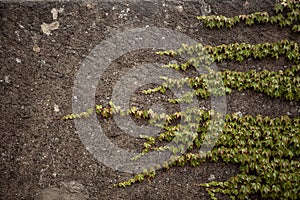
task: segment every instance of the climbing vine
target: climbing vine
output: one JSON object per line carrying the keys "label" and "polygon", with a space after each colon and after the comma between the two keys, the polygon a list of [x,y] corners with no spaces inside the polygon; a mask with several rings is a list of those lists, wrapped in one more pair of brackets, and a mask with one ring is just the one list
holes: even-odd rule
{"label": "climbing vine", "polygon": [[[264,117],[260,115],[254,116],[240,116],[236,114],[226,114],[222,126],[214,126],[212,118],[223,115],[212,110],[203,110],[194,108],[170,114],[162,113],[156,113],[152,110],[142,110],[134,106],[124,111],[111,101],[108,105],[98,105],[82,113],[66,115],[63,119],[68,120],[82,118],[82,120],[96,114],[101,118],[110,118],[116,115],[121,116],[131,116],[138,120],[147,120],[150,125],[158,127],[162,130],[157,136],[140,136],[145,140],[142,152],[131,160],[137,160],[151,151],[171,151],[172,155],[169,161],[156,168],[147,169],[142,173],[138,174],[126,181],[115,184],[115,186],[123,187],[155,177],[157,168],[162,167],[168,169],[174,166],[181,166],[190,165],[196,167],[205,162],[219,162],[234,163],[239,165],[239,173],[226,181],[203,183],[197,185],[205,188],[212,199],[217,199],[216,193],[226,194],[232,199],[248,199],[253,194],[260,194],[263,198],[282,199],[297,199],[300,192],[300,164],[299,160],[300,152],[300,117],[281,116],[276,118]],[[194,97],[207,99],[213,96],[223,96],[237,90],[241,91],[251,89],[257,92],[262,93],[274,98],[284,98],[289,101],[300,101],[300,62],[299,43],[286,39],[269,43],[250,44],[246,43],[223,44],[216,46],[204,46],[200,44],[188,46],[184,44],[180,49],[156,52],[160,55],[173,56],[187,54],[193,56],[185,62],[168,64],[162,67],[170,68],[180,71],[196,68],[200,65],[206,69],[208,73],[197,76],[178,79],[163,77],[164,83],[157,87],[144,90],[145,95],[157,92],[164,93],[169,89],[189,87],[193,90],[176,99],[168,99],[172,103],[190,103]],[[300,32],[300,0],[283,0],[274,6],[274,13],[258,12],[247,15],[241,15],[232,17],[220,16],[198,16],[197,18],[210,28],[231,28],[240,22],[250,26],[260,23],[278,24],[281,28],[288,27],[295,32]],[[283,70],[273,71],[266,70],[234,71],[228,70],[217,72],[210,65],[215,62],[231,61],[241,63],[249,58],[258,59],[272,58],[277,59],[282,56],[295,64]],[[210,132],[220,133],[213,149],[207,153],[201,151],[201,147],[206,137],[217,137]],[[165,145],[172,141],[176,146]],[[211,127],[214,127],[219,130],[210,131]],[[223,87],[216,87],[221,81]],[[177,123],[181,120],[187,123]]]}
{"label": "climbing vine", "polygon": [[[252,89],[257,92],[264,93],[272,97],[278,98],[279,97],[283,97],[290,101],[295,100],[300,100],[300,77],[296,74],[300,72],[300,65],[296,65],[298,66],[293,66],[285,70],[279,70],[278,72],[265,70],[258,72],[256,70],[252,70],[247,72],[239,72],[227,70],[220,72],[216,73],[218,77],[222,78],[224,85],[224,89],[228,95],[234,90],[238,90],[240,91],[248,89]],[[178,99],[170,99],[169,102],[176,103],[181,103],[183,102],[188,103],[192,102],[194,96],[198,96],[202,98],[207,99],[210,95],[206,81],[208,76],[211,76],[211,74],[204,74],[197,77],[190,78],[174,79],[166,77],[162,77],[165,81],[162,85],[154,88],[150,89],[144,91],[145,94],[150,94],[154,92],[158,92],[165,93],[167,89],[172,89],[173,87],[180,88],[184,86],[182,85],[187,85],[194,89],[193,92],[188,92],[182,97]],[[215,91],[215,95],[217,94]]]}
{"label": "climbing vine", "polygon": [[235,25],[242,22],[250,26],[259,23],[265,23],[278,24],[282,27],[288,27],[292,26],[292,31],[296,32],[300,32],[300,27],[299,23],[300,19],[300,5],[298,0],[285,0],[287,1],[282,1],[273,8],[277,15],[271,15],[267,12],[257,12],[247,15],[240,15],[232,17],[228,17],[220,15],[202,16],[198,16],[197,19],[201,20],[208,27],[213,28],[217,27],[219,28],[223,27],[230,28]]}

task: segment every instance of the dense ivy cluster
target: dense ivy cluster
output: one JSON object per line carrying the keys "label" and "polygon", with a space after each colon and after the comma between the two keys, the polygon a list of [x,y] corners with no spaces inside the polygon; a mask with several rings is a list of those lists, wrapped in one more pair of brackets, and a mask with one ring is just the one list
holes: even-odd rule
{"label": "dense ivy cluster", "polygon": [[198,16],[197,18],[205,23],[206,26],[212,28],[219,27],[217,28],[225,27],[230,28],[238,23],[243,22],[250,26],[256,23],[265,23],[278,24],[282,27],[288,26],[292,26],[292,30],[295,32],[300,32],[300,2],[297,0],[287,0],[281,2],[274,7],[274,11],[276,12],[276,15],[270,16],[270,14],[266,12],[257,12],[247,15],[241,15],[232,17],[228,17],[220,15],[202,16]]}
{"label": "dense ivy cluster", "polygon": [[[262,197],[269,197],[275,199],[297,199],[300,192],[300,187],[299,183],[300,177],[300,161],[293,160],[300,155],[300,122],[300,118],[294,118],[293,120],[286,116],[273,119],[266,117],[259,116],[255,117],[247,116],[235,119],[232,116],[227,118],[223,132],[216,146],[206,157],[207,160],[214,161],[221,160],[227,162],[236,163],[240,165],[239,174],[227,181],[223,182],[213,182],[205,184],[200,184],[200,186],[207,187],[213,200],[214,198],[214,192],[220,192],[224,194],[229,194],[232,199],[243,199],[248,198],[250,194],[260,193]],[[197,158],[197,154],[193,157]],[[211,188],[212,186],[218,188]]]}

